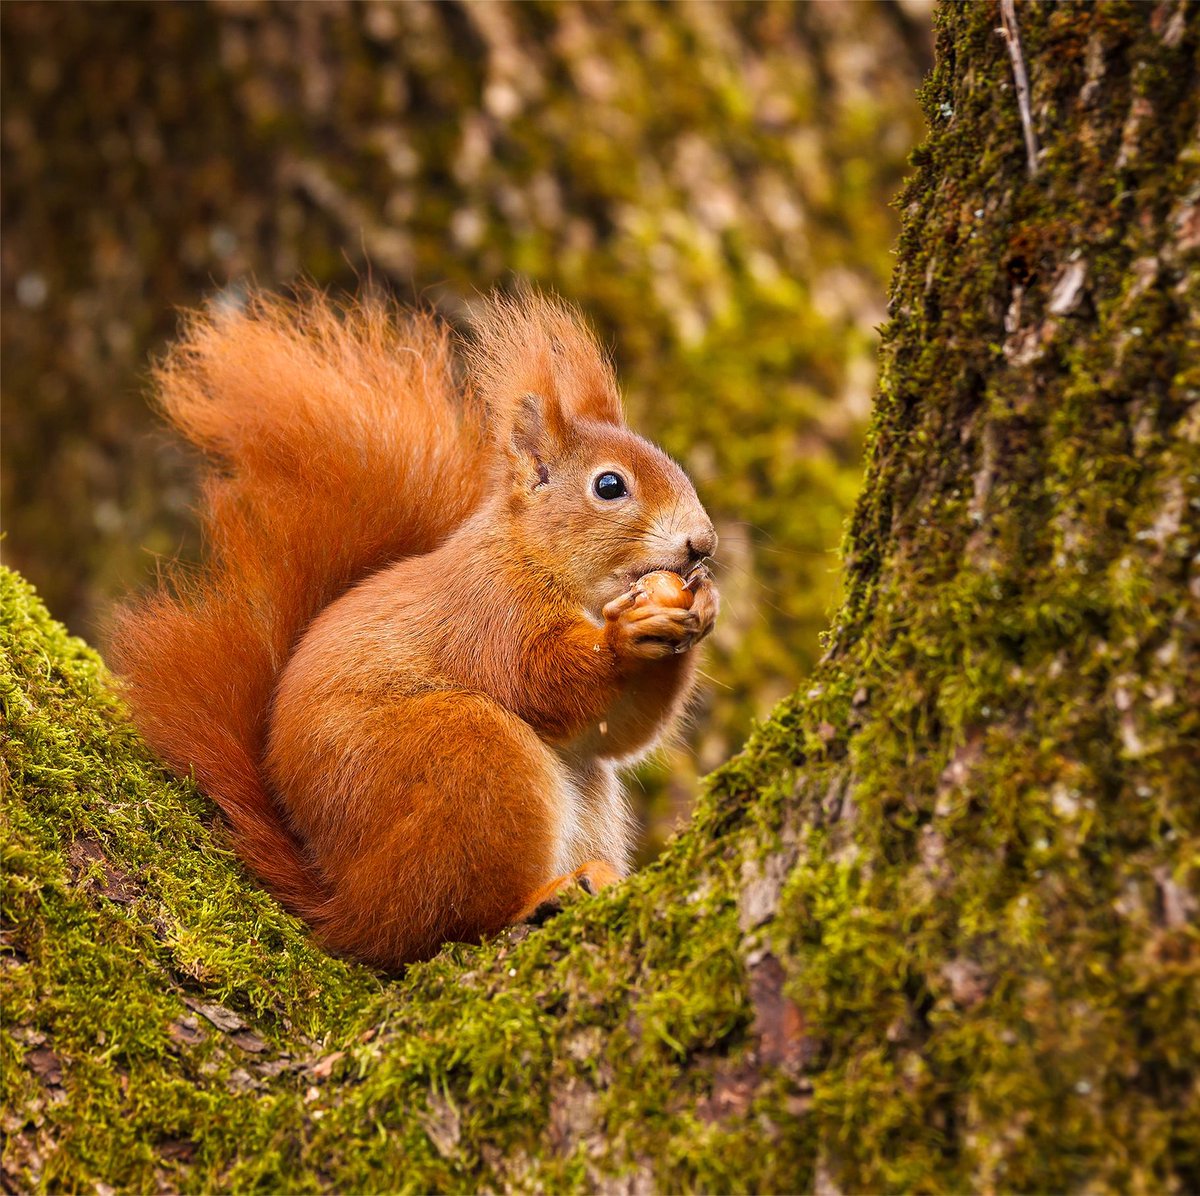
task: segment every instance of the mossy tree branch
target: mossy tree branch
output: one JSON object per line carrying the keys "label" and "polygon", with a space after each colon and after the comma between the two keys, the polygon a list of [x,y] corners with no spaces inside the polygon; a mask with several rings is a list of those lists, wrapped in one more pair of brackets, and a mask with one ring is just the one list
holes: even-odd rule
{"label": "mossy tree branch", "polygon": [[865,487],[847,542],[846,599],[818,671],[710,782],[693,822],[657,863],[610,894],[577,902],[543,928],[443,955],[392,980],[326,957],[239,872],[199,795],[163,778],[124,721],[98,659],[54,625],[15,577],[4,578],[5,947],[4,1172],[11,1187],[446,1189],[1194,1189],[1200,1185],[1195,1079],[1200,1072],[1200,825],[1193,784],[1200,743],[1195,512],[1200,504],[1200,205],[1196,9],[1170,1],[1154,5],[1018,8],[1041,159],[1031,179],[995,6],[948,6],[940,12],[937,66],[924,95],[931,131],[903,200],[904,226]]}

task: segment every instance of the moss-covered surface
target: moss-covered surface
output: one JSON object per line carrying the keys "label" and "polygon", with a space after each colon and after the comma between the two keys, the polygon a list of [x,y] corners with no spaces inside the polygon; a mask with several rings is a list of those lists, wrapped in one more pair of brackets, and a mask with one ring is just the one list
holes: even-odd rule
{"label": "moss-covered surface", "polygon": [[785,889],[773,940],[789,965],[790,991],[824,1046],[816,1103],[831,1166],[849,1188],[1193,1191],[1200,1183],[1200,805],[1196,802],[1200,736],[1200,535],[1200,167],[1197,9],[1170,4],[1019,7],[1042,155],[1029,179],[997,14],[987,5],[941,10],[938,66],[923,95],[933,130],[902,200],[905,221],[869,457],[869,479],[847,542],[847,603],[829,638],[830,658],[794,716],[801,729],[825,721],[824,743],[809,742],[798,864]]}
{"label": "moss-covered surface", "polygon": [[[6,1178],[17,1189],[78,1190],[98,1181],[122,1188],[246,1188],[428,1191],[481,1186],[580,1187],[623,1167],[656,1175],[658,1185],[723,1189],[779,1186],[779,1177],[802,1173],[812,1146],[795,1125],[770,1149],[699,1108],[711,1085],[710,1063],[745,1052],[752,1010],[738,928],[736,842],[691,836],[612,896],[570,908],[542,929],[518,931],[484,948],[454,947],[397,981],[325,957],[308,943],[302,929],[248,882],[212,828],[210,807],[191,788],[166,779],[125,722],[99,659],[50,619],[24,582],[6,570],[0,574],[5,803],[3,1080]],[[776,1118],[790,1117],[781,1090],[760,1099]]]}
{"label": "moss-covered surface", "polygon": [[940,17],[938,67],[924,94],[932,131],[902,202],[905,223],[864,492],[847,543],[846,600],[817,671],[708,783],[692,822],[655,864],[610,894],[579,900],[545,926],[477,948],[458,947],[394,980],[326,959],[239,873],[198,796],[162,777],[124,724],[96,658],[49,620],[19,580],[6,575],[2,604],[5,797],[5,1169],[15,1187],[430,1189],[1193,1191],[1200,1187],[1200,817],[1195,778],[1200,751],[1200,519],[1200,185],[1197,9],[1170,4],[1018,8],[1043,156],[1030,179],[993,6],[946,6]]}

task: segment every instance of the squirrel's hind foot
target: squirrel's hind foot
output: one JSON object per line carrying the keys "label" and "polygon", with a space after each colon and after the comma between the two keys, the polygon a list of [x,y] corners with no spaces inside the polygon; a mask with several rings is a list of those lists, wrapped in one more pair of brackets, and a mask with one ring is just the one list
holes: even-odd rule
{"label": "squirrel's hind foot", "polygon": [[570,873],[554,878],[535,892],[514,920],[538,926],[562,910],[562,898],[571,887],[576,885],[590,895],[620,879],[620,875],[612,865],[602,860],[591,860]]}

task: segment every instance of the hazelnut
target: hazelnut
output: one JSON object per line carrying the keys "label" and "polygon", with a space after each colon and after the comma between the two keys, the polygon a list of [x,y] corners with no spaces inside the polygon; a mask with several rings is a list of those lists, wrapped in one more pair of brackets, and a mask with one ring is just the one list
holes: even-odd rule
{"label": "hazelnut", "polygon": [[687,586],[683,578],[674,572],[666,571],[657,571],[642,576],[636,584],[635,589],[639,596],[643,595],[650,601],[661,606],[690,609],[694,601],[694,593]]}

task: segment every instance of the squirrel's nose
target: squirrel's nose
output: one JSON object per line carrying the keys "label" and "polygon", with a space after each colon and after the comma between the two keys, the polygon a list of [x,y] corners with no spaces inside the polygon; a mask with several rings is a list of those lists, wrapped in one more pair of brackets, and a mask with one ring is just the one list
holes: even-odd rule
{"label": "squirrel's nose", "polygon": [[714,529],[710,523],[703,528],[695,530],[687,536],[687,549],[694,563],[705,557],[712,556],[715,552],[717,544],[717,537]]}

